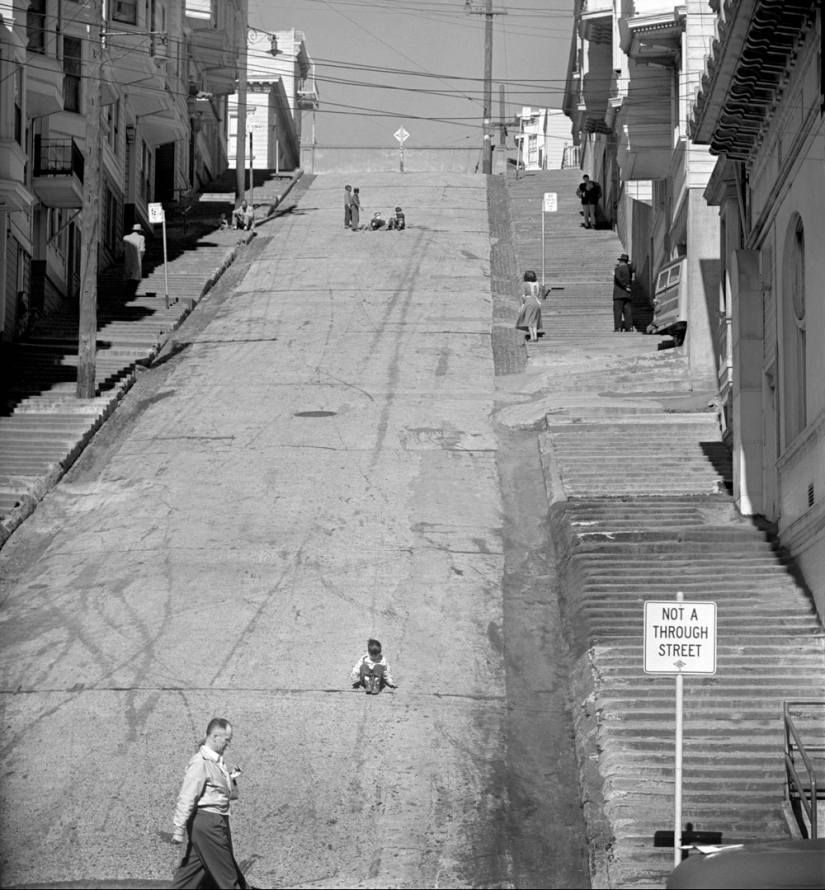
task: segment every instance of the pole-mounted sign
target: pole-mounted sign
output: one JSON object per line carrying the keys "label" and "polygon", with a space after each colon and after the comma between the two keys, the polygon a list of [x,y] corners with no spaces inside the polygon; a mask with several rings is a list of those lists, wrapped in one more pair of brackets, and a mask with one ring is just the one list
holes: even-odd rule
{"label": "pole-mounted sign", "polygon": [[711,675],[716,673],[716,602],[684,602],[684,593],[678,592],[675,601],[650,601],[644,603],[644,672],[648,674],[676,676],[675,727],[674,814],[674,865],[678,865],[681,859],[682,835],[683,699],[684,675]]}
{"label": "pole-mounted sign", "polygon": [[680,674],[711,675],[716,673],[716,602],[647,601],[644,605],[644,672],[650,674]]}
{"label": "pole-mounted sign", "polygon": [[169,306],[168,275],[167,250],[167,242],[165,220],[165,213],[161,203],[151,203],[147,205],[149,221],[151,224],[162,223],[162,231],[164,266],[165,294],[165,305],[168,310]]}
{"label": "pole-mounted sign", "polygon": [[545,293],[545,223],[544,214],[548,212],[557,212],[557,193],[544,193],[542,205],[541,221],[542,235],[541,244],[542,242],[542,292]]}
{"label": "pole-mounted sign", "polygon": [[394,137],[399,141],[399,156],[400,172],[404,173],[404,142],[410,135],[402,125],[394,134]]}

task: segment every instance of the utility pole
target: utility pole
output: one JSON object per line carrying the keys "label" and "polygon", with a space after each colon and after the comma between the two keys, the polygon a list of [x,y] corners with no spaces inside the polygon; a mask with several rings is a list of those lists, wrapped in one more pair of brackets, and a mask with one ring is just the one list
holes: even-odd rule
{"label": "utility pole", "polygon": [[482,172],[486,174],[492,174],[492,135],[491,131],[492,115],[492,63],[493,41],[493,23],[492,0],[486,0],[485,17],[485,46],[484,103],[483,163]]}
{"label": "utility pole", "polygon": [[236,210],[244,198],[245,186],[246,161],[245,157],[246,137],[247,76],[248,38],[248,0],[241,0],[241,11],[240,36],[241,42],[240,53],[238,87],[238,100],[236,164]]}
{"label": "utility pole", "polygon": [[83,75],[86,125],[85,132],[81,277],[79,308],[77,398],[82,399],[93,399],[96,393],[97,286],[99,241],[101,209],[101,125],[103,66],[103,0],[89,0],[89,41],[83,65]]}
{"label": "utility pole", "polygon": [[[499,145],[502,150],[502,154],[504,154],[506,146],[506,138],[505,134],[506,130],[505,119],[505,86],[500,83],[499,91],[500,109],[499,132]],[[506,167],[506,159],[505,161],[505,169]]]}
{"label": "utility pole", "polygon": [[486,174],[492,174],[492,62],[493,40],[493,15],[507,14],[506,10],[493,10],[492,0],[485,0],[485,6],[481,9],[477,9],[472,6],[471,0],[465,0],[464,10],[466,14],[476,14],[485,16],[485,54],[483,132],[482,172]]}

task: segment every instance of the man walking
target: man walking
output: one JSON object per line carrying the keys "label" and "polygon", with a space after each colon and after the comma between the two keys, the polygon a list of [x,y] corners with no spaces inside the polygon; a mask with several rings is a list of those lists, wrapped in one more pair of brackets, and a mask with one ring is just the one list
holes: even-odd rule
{"label": "man walking", "polygon": [[589,176],[585,174],[582,182],[578,188],[576,194],[580,198],[583,209],[584,223],[584,228],[596,228],[596,216],[598,205],[601,195],[601,186],[596,182],[591,181]]}
{"label": "man walking", "polygon": [[631,285],[633,270],[627,254],[623,253],[618,259],[618,264],[614,271],[613,296],[614,332],[626,331],[630,333],[633,329],[632,320],[632,289]]}
{"label": "man walking", "polygon": [[249,887],[234,857],[229,821],[230,813],[230,801],[237,798],[236,778],[241,774],[240,767],[228,768],[222,756],[232,741],[232,727],[226,719],[214,718],[207,725],[206,735],[197,752],[189,761],[175,811],[173,842],[181,845],[188,838],[184,856],[174,876],[172,886],[176,890],[185,890],[208,885],[235,890]]}
{"label": "man walking", "polygon": [[141,225],[137,223],[132,226],[132,231],[123,238],[124,252],[124,277],[126,284],[127,297],[131,300],[135,297],[139,283],[143,279],[142,264],[145,251],[145,239]]}
{"label": "man walking", "polygon": [[352,189],[351,185],[345,185],[344,208],[344,227],[348,229],[351,225],[351,213],[352,193]]}

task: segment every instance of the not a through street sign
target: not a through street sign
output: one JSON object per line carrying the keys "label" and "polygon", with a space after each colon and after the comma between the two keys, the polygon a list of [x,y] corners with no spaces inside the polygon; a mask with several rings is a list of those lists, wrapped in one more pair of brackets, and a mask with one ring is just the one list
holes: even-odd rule
{"label": "not a through street sign", "polygon": [[708,602],[649,601],[644,603],[644,672],[650,674],[714,674],[716,670],[716,603]]}

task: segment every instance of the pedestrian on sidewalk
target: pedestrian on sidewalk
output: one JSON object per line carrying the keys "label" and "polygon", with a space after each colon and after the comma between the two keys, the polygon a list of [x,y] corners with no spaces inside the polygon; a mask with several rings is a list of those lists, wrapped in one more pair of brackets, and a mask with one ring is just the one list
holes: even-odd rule
{"label": "pedestrian on sidewalk", "polygon": [[230,829],[230,801],[238,798],[236,781],[241,772],[240,767],[228,768],[223,756],[232,740],[233,730],[228,720],[214,717],[207,726],[206,737],[188,762],[174,817],[173,843],[182,844],[188,839],[184,855],[174,876],[172,886],[176,890],[209,886],[242,890],[249,887],[235,859]]}
{"label": "pedestrian on sidewalk", "polygon": [[254,222],[254,215],[253,211],[248,205],[247,201],[243,200],[240,206],[233,211],[233,229],[251,230]]}
{"label": "pedestrian on sidewalk", "polygon": [[613,296],[614,332],[632,332],[633,328],[632,317],[632,289],[633,267],[627,254],[623,253],[618,259],[618,263],[614,271]]}
{"label": "pedestrian on sidewalk", "polygon": [[515,325],[516,329],[527,331],[528,335],[525,339],[529,342],[536,342],[538,338],[538,331],[542,326],[542,320],[541,311],[542,299],[535,271],[529,270],[524,273],[522,292],[522,303]]}
{"label": "pedestrian on sidewalk", "polygon": [[351,681],[354,688],[364,688],[367,694],[379,694],[384,685],[396,689],[389,664],[383,655],[381,642],[371,638],[367,642],[367,651],[354,666],[351,673]]}
{"label": "pedestrian on sidewalk", "polygon": [[351,205],[351,227],[353,231],[359,231],[360,225],[360,211],[361,207],[360,200],[360,191],[358,187],[355,187],[352,192]]}
{"label": "pedestrian on sidewalk", "polygon": [[124,252],[124,277],[126,284],[126,291],[129,301],[135,297],[139,283],[143,279],[142,265],[145,252],[145,237],[140,223],[135,223],[130,233],[123,238]]}
{"label": "pedestrian on sidewalk", "polygon": [[348,229],[351,225],[351,214],[352,192],[352,185],[345,185],[344,206],[344,227]]}
{"label": "pedestrian on sidewalk", "polygon": [[578,188],[576,194],[581,200],[583,210],[584,222],[583,224],[585,228],[595,228],[598,205],[601,195],[601,186],[596,182],[591,181],[589,176],[585,174],[582,182]]}

